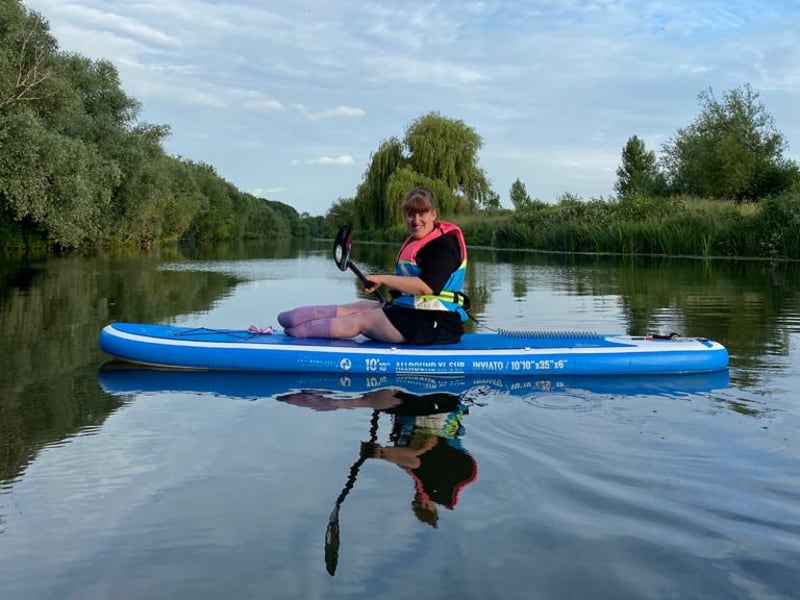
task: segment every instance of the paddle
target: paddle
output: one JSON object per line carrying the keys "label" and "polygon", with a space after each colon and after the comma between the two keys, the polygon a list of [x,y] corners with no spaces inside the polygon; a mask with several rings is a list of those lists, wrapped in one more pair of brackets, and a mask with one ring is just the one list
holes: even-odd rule
{"label": "paddle", "polygon": [[344,224],[339,229],[336,236],[333,249],[335,262],[338,268],[344,272],[349,268],[361,281],[366,286],[370,284],[364,274],[350,260],[351,247],[353,238],[353,234],[351,228],[348,224]]}
{"label": "paddle", "polygon": [[[343,272],[349,269],[356,275],[366,288],[372,285],[366,277],[361,271],[350,259],[351,248],[353,237],[352,229],[348,224],[344,224],[339,229],[335,238],[333,248],[334,260],[338,268]],[[380,301],[384,301],[383,297],[377,289],[373,293]]]}
{"label": "paddle", "polygon": [[351,467],[347,481],[342,491],[337,498],[333,509],[330,515],[325,536],[325,563],[327,572],[334,577],[338,562],[340,540],[339,529],[339,508],[354,485],[360,467],[372,453],[372,449],[377,439],[379,412],[374,410],[371,418],[370,441],[366,443],[362,442],[359,459]]}

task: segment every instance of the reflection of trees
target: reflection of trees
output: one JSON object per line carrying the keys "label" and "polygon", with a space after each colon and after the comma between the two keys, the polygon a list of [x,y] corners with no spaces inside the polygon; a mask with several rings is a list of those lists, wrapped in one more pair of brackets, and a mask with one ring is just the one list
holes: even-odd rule
{"label": "reflection of trees", "polygon": [[0,258],[0,300],[3,300],[11,296],[14,291],[26,292],[36,283],[43,271],[35,265],[27,261],[21,262],[6,260]]}
{"label": "reflection of trees", "polygon": [[702,335],[724,342],[734,356],[740,357],[744,365],[755,366],[765,355],[788,355],[788,333],[781,324],[781,316],[790,310],[795,310],[800,286],[800,271],[795,264],[784,263],[771,265],[763,262],[716,262],[671,260],[653,264],[642,263],[627,265],[617,271],[618,290],[631,330],[643,331],[673,327],[687,334]]}
{"label": "reflection of trees", "polygon": [[15,478],[42,446],[71,435],[83,428],[100,424],[121,403],[104,394],[96,385],[95,370],[104,358],[97,348],[97,336],[101,327],[111,320],[162,322],[176,314],[207,309],[238,281],[224,274],[156,270],[157,260],[138,259],[74,258],[44,261],[37,264],[5,263],[1,271],[3,293],[0,297],[0,362],[4,366],[0,371],[0,481]]}
{"label": "reflection of trees", "polygon": [[512,294],[515,299],[521,299],[526,297],[528,293],[528,287],[527,282],[518,269],[512,269]]}
{"label": "reflection of trees", "polygon": [[302,250],[308,246],[308,242],[297,237],[262,240],[236,240],[218,243],[211,245],[183,244],[181,249],[186,257],[196,260],[224,260],[270,258],[296,258],[300,255]]}
{"label": "reflection of trees", "polygon": [[[744,261],[716,261],[668,258],[642,258],[509,252],[492,252],[494,260],[550,271],[557,284],[573,295],[618,296],[627,324],[628,333],[635,334],[676,331],[683,334],[705,336],[725,344],[737,364],[748,368],[743,377],[753,377],[768,356],[786,356],[789,352],[789,332],[784,325],[785,316],[796,312],[800,295],[800,265],[789,262]],[[558,267],[557,274],[552,272],[553,266]],[[740,381],[744,386],[752,382]]]}

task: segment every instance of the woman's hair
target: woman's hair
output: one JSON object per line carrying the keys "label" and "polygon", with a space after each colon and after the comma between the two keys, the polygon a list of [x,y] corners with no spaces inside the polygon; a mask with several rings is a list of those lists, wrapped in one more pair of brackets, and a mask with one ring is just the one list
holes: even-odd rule
{"label": "woman's hair", "polygon": [[414,514],[420,522],[425,523],[438,530],[438,511],[435,504],[428,502],[427,505],[422,501],[422,496],[418,491],[411,503],[412,509]]}
{"label": "woman's hair", "polygon": [[408,214],[413,213],[422,213],[435,209],[434,198],[433,192],[427,187],[420,186],[413,189],[406,194],[403,200],[403,211]]}

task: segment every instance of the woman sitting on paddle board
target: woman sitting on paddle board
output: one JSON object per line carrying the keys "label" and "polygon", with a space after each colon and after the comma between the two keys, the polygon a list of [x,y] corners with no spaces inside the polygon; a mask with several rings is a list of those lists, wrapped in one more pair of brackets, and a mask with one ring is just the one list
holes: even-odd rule
{"label": "woman sitting on paddle board", "polygon": [[304,306],[279,314],[278,319],[286,334],[294,337],[349,338],[361,334],[379,341],[423,345],[457,343],[464,331],[463,323],[469,318],[464,309],[465,297],[462,292],[467,262],[466,244],[459,226],[438,220],[432,193],[428,188],[418,187],[406,194],[403,203],[406,224],[410,234],[401,247],[396,264],[396,274],[366,275],[366,292],[371,293],[381,285],[388,286],[394,299],[387,303],[367,300],[341,305]]}

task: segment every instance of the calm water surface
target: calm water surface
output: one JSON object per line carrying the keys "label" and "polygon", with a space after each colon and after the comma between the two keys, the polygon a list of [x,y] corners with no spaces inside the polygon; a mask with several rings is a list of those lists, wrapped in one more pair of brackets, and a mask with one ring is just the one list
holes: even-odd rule
{"label": "calm water surface", "polygon": [[[473,251],[469,287],[478,320],[491,328],[581,330],[615,333],[677,332],[714,338],[731,350],[730,372],[700,377],[535,379],[342,378],[151,372],[110,367],[95,345],[98,329],[113,319],[221,327],[274,326],[276,312],[301,303],[348,302],[359,293],[353,276],[335,269],[327,244],[305,248],[236,248],[208,255],[0,262],[0,597],[12,599],[267,598],[796,598],[800,587],[800,350],[800,265],[775,263],[645,260]],[[389,268],[392,248],[360,244],[352,257],[365,270]],[[432,442],[414,463],[390,453],[422,439]],[[418,419],[407,413],[434,400],[446,407],[437,416]],[[363,441],[388,448],[382,458],[359,459]],[[338,506],[338,548],[325,538]],[[426,491],[436,511],[418,509]]]}

